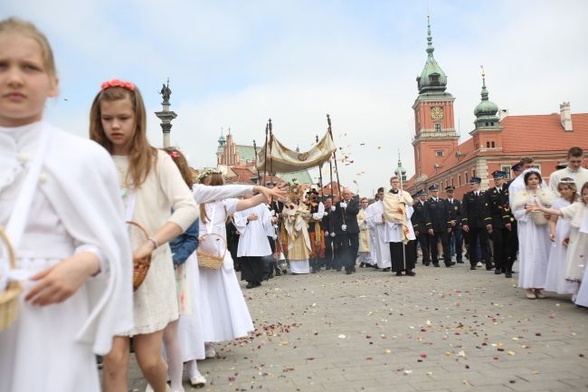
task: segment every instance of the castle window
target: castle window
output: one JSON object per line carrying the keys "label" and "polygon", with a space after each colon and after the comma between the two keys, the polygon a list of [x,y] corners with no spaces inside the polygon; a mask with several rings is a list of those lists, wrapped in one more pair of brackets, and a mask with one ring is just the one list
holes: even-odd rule
{"label": "castle window", "polygon": [[494,141],[491,141],[491,147],[493,148],[497,147],[496,146]]}
{"label": "castle window", "polygon": [[507,173],[507,178],[511,178],[511,167],[512,166],[503,164],[502,166],[501,164],[501,168],[500,170],[506,173]]}
{"label": "castle window", "polygon": [[458,186],[461,186],[462,184],[462,179],[461,175],[459,175],[457,176],[458,180]]}
{"label": "castle window", "polygon": [[464,176],[465,183],[468,183],[469,181],[468,173],[466,172],[465,171]]}
{"label": "castle window", "polygon": [[440,132],[441,130],[441,125],[440,123],[436,123],[434,124],[435,130],[435,132]]}
{"label": "castle window", "polygon": [[435,150],[436,157],[443,157],[444,155],[443,150],[437,150],[436,152]]}

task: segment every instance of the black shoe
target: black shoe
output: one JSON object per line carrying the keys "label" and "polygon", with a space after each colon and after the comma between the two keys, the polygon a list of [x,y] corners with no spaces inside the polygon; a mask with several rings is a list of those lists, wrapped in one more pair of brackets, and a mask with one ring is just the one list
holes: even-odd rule
{"label": "black shoe", "polygon": [[422,263],[426,266],[429,266],[430,264],[430,262],[429,262]]}
{"label": "black shoe", "polygon": [[259,284],[252,282],[248,282],[246,286],[244,286],[248,289],[254,288],[260,285],[260,282]]}
{"label": "black shoe", "polygon": [[389,267],[385,268],[384,268],[380,271],[383,272],[388,272],[392,269]]}
{"label": "black shoe", "polygon": [[440,267],[439,263],[433,263],[434,267]]}
{"label": "black shoe", "polygon": [[448,268],[453,267],[451,266],[455,265],[455,262],[447,262],[449,263],[445,263],[445,266]]}
{"label": "black shoe", "polygon": [[486,270],[490,271],[490,270],[494,269],[494,264],[490,263],[491,264],[486,264]]}
{"label": "black shoe", "polygon": [[360,263],[359,267],[362,268],[366,267],[366,264],[362,262],[363,263]]}
{"label": "black shoe", "polygon": [[476,270],[476,266],[470,266],[470,270]]}
{"label": "black shoe", "polygon": [[406,275],[409,276],[415,276],[416,274],[414,271],[410,270],[408,271],[406,271]]}
{"label": "black shoe", "polygon": [[501,268],[496,268],[494,272],[496,275],[502,274],[502,272],[503,272]]}
{"label": "black shoe", "polygon": [[505,271],[505,277],[508,278],[512,278],[512,273],[507,271],[506,273]]}
{"label": "black shoe", "polygon": [[463,264],[464,263],[463,260],[460,259],[456,261],[458,264]]}
{"label": "black shoe", "polygon": [[401,271],[397,271],[395,275],[398,276],[402,276],[402,272]]}
{"label": "black shoe", "polygon": [[352,271],[351,270],[347,270],[346,269],[345,274],[348,275],[352,274]]}

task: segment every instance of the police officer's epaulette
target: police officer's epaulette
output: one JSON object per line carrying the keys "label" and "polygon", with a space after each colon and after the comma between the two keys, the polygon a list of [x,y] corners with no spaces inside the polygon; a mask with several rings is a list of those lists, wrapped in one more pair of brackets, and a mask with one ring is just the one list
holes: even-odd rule
{"label": "police officer's epaulette", "polygon": [[469,218],[465,217],[461,219],[467,221],[468,219]]}
{"label": "police officer's epaulette", "polygon": [[431,225],[430,221],[429,223],[426,223],[425,226],[431,226]]}
{"label": "police officer's epaulette", "polygon": [[492,218],[491,217],[487,217],[483,219],[486,220],[490,220],[490,222]]}

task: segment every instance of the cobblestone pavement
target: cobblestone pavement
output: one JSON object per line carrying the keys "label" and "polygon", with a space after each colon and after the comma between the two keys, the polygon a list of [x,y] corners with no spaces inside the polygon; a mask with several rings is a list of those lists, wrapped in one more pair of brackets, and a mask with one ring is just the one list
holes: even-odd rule
{"label": "cobblestone pavement", "polygon": [[[544,299],[528,300],[516,286],[516,279],[506,279],[482,268],[471,272],[467,263],[450,268],[417,265],[415,277],[398,277],[391,273],[360,267],[354,275],[322,270],[319,274],[275,277],[258,288],[244,291],[257,330],[250,338],[216,345],[218,357],[199,362],[200,371],[209,379],[206,387],[198,391],[425,391],[447,392],[464,391],[505,391],[562,392],[588,390],[588,310],[576,308],[566,296],[551,295]],[[131,390],[144,392],[145,382],[134,364],[129,373]],[[186,391],[195,391],[186,381]]]}

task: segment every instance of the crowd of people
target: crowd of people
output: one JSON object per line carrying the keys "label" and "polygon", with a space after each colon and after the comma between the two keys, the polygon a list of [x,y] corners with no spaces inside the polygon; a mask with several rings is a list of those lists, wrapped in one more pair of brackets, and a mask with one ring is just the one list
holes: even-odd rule
{"label": "crowd of people", "polygon": [[[471,271],[482,267],[506,278],[513,278],[513,264],[519,259],[518,285],[529,299],[545,298],[544,290],[569,295],[578,306],[588,307],[588,284],[582,285],[586,280],[585,256],[588,251],[588,216],[585,212],[588,204],[588,169],[582,167],[584,152],[580,147],[571,147],[567,154],[567,164],[550,174],[548,183],[544,180],[532,157],[524,157],[511,167],[512,175],[503,171],[493,171],[492,176],[493,185],[485,191],[481,189],[482,179],[474,175],[469,182],[469,189],[460,201],[454,197],[455,187],[449,186],[444,189],[445,197],[440,197],[440,188],[435,184],[410,195],[400,187],[400,178],[392,176],[389,190],[380,187],[372,200],[354,195],[346,188],[339,199],[326,196],[323,203],[317,199],[318,191],[311,189],[306,198],[296,195],[293,205],[285,207],[279,217],[289,236],[279,237],[280,247],[287,257],[293,243],[306,244],[306,252],[301,258],[296,256],[296,263],[306,262],[305,268],[291,269],[293,273],[317,273],[323,268],[354,273],[357,265],[402,275],[414,276],[418,253],[424,266],[440,267],[442,261],[447,269],[468,260]],[[294,219],[289,211],[297,211]],[[312,237],[307,236],[312,227]]]}
{"label": "crowd of people", "polygon": [[[544,290],[567,294],[579,305],[588,306],[588,288],[584,258],[588,245],[588,170],[582,167],[583,151],[576,146],[568,152],[568,166],[551,174],[548,187],[529,157],[513,167],[513,181],[506,182],[507,172],[493,172],[494,187],[481,191],[481,178],[471,177],[469,190],[460,202],[453,197],[455,189],[447,186],[444,199],[435,184],[412,195],[403,189],[400,177],[391,176],[389,189],[380,188],[372,200],[343,189],[340,196],[327,196],[294,182],[285,186],[224,185],[222,173],[207,169],[195,179],[182,152],[174,148],[158,149],[148,144],[146,110],[139,88],[131,82],[114,79],[101,84],[90,109],[89,139],[77,138],[45,122],[43,114],[46,100],[58,95],[58,77],[51,47],[45,36],[30,23],[11,17],[0,22],[0,222],[17,254],[15,265],[10,265],[9,252],[2,251],[0,262],[0,294],[10,281],[18,281],[23,293],[16,298],[19,316],[0,326],[0,391],[126,391],[130,351],[134,353],[150,390],[181,392],[184,368],[193,387],[207,384],[196,361],[215,357],[215,343],[247,336],[255,329],[236,272],[240,270],[245,289],[259,288],[264,280],[286,272],[286,262],[291,274],[319,273],[323,269],[355,274],[357,266],[414,277],[419,253],[424,266],[451,268],[468,258],[472,270],[482,267],[511,279],[515,260],[519,259],[518,284],[529,298],[544,298]],[[216,267],[199,263],[199,251],[218,261]],[[104,356],[100,383],[95,354]],[[0,302],[0,319],[4,320],[5,304]]]}

